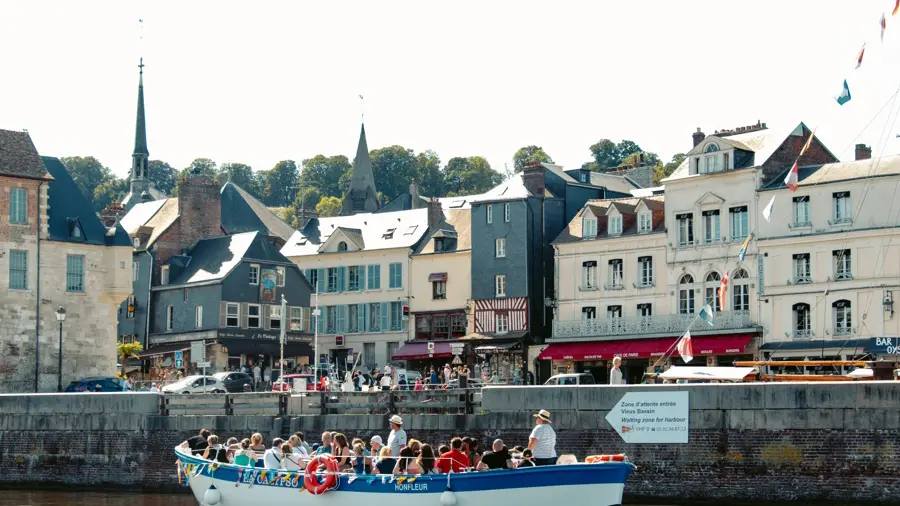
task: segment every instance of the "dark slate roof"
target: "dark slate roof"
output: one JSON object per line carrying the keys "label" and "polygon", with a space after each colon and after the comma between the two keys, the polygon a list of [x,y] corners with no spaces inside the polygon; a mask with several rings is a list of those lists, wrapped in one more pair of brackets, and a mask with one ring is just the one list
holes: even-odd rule
{"label": "dark slate roof", "polygon": [[[806,186],[869,178],[892,176],[900,175],[900,156],[890,156],[886,157],[810,166],[798,166],[798,177],[801,189]],[[784,180],[789,168],[782,172],[770,182],[760,190],[775,190],[785,188]]]}
{"label": "dark slate roof", "polygon": [[582,221],[585,210],[590,209],[595,216],[606,217],[609,207],[615,207],[622,214],[635,214],[639,205],[643,203],[650,211],[664,211],[664,196],[659,196],[649,197],[597,200],[588,201],[585,205],[554,240],[552,244],[559,244],[586,241],[616,239],[625,236],[647,235],[655,233],[666,233],[665,220],[659,220],[650,232],[639,234],[637,230],[638,224],[636,219],[619,235],[609,236],[606,232],[606,223],[598,218],[598,236],[591,238],[582,238]]}
{"label": "dark slate roof", "polygon": [[146,126],[144,104],[144,97],[142,71],[143,64],[141,58],[141,68],[139,81],[138,98],[136,121],[136,128],[135,139],[134,154],[143,154],[149,156],[147,144]]}
{"label": "dark slate roof", "polygon": [[44,165],[32,141],[28,132],[19,132],[0,129],[0,175],[25,178],[48,180],[52,179]]}
{"label": "dark slate roof", "polygon": [[[257,260],[277,263],[290,264],[289,260],[278,252],[277,248],[270,243],[263,235],[257,232],[242,233],[200,240],[188,255],[190,259],[176,279],[172,280],[170,284],[174,285],[223,280],[236,267],[244,260]],[[185,263],[180,261],[179,266]]]}
{"label": "dark slate roof", "polygon": [[[51,157],[41,157],[42,164],[52,176],[52,180],[49,184],[49,209],[48,214],[49,236],[51,240],[101,245],[122,246],[132,247],[131,241],[121,225],[117,225],[114,235],[108,236],[108,230],[103,224],[93,209],[90,201],[83,195],[66,169],[59,159]],[[74,238],[71,233],[74,227],[81,227],[81,238]]]}
{"label": "dark slate roof", "polygon": [[294,229],[274,214],[264,205],[243,189],[231,182],[227,182],[221,189],[221,217],[222,225],[227,233],[232,234],[254,231],[259,231],[270,236],[275,236],[286,242],[293,235]]}

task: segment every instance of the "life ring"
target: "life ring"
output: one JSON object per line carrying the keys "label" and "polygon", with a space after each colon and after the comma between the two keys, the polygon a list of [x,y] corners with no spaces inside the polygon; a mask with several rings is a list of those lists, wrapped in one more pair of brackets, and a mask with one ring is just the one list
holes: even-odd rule
{"label": "life ring", "polygon": [[[313,458],[307,466],[304,481],[304,488],[314,495],[319,495],[334,487],[337,481],[338,466],[336,460],[328,455],[320,455]],[[325,474],[320,483],[317,474],[319,465],[324,465],[325,469]]]}
{"label": "life ring", "polygon": [[585,458],[584,462],[590,464],[604,462],[626,462],[629,460],[625,454],[605,454],[603,455],[597,455],[589,456]]}

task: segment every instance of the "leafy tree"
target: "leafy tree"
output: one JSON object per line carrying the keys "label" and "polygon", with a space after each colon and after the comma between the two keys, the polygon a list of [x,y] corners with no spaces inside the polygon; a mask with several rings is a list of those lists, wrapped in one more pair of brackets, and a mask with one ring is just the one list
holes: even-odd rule
{"label": "leafy tree", "polygon": [[267,204],[272,206],[281,207],[289,206],[293,202],[297,186],[299,173],[296,164],[293,160],[284,160],[277,163],[267,174],[265,190],[265,194],[268,198]]}
{"label": "leafy tree", "polygon": [[514,154],[513,158],[514,172],[521,172],[525,167],[528,162],[535,161],[547,163],[553,163],[552,158],[544,151],[542,147],[534,145],[530,145],[521,148]]}
{"label": "leafy tree", "polygon": [[82,194],[89,199],[93,199],[95,189],[108,182],[114,179],[112,172],[93,156],[82,157],[77,156],[75,157],[64,157],[60,159],[75,182]]}
{"label": "leafy tree", "polygon": [[133,358],[138,358],[138,354],[143,350],[142,344],[137,340],[130,342],[121,342],[117,344],[117,355],[120,361],[121,367],[120,377],[124,377],[128,359]]}
{"label": "leafy tree", "polygon": [[218,170],[216,162],[207,158],[196,158],[186,167],[180,171],[179,178],[186,178],[196,171],[203,176],[214,181],[218,173]]}
{"label": "leafy tree", "polygon": [[502,175],[492,169],[486,159],[480,156],[456,157],[450,159],[444,169],[444,175],[445,187],[448,192],[458,195],[483,193],[503,181]]}
{"label": "leafy tree", "polygon": [[[654,153],[636,152],[638,153],[632,153],[628,155],[621,161],[620,165],[629,166],[638,166],[642,165],[655,166],[660,163],[659,157]],[[643,155],[643,161],[639,158]]]}
{"label": "leafy tree", "polygon": [[272,207],[266,208],[286,223],[292,227],[296,228],[298,222],[296,210],[294,206],[290,206],[286,207]]}
{"label": "leafy tree", "polygon": [[149,172],[148,176],[150,181],[154,185],[157,190],[169,195],[174,191],[178,180],[178,171],[167,163],[159,160],[149,160],[148,167]]}
{"label": "leafy tree", "polygon": [[346,156],[340,155],[327,157],[320,154],[303,161],[303,169],[300,175],[300,186],[315,188],[323,195],[340,197],[346,187],[341,184],[342,176],[350,174],[351,164]]}
{"label": "leafy tree", "polygon": [[293,203],[294,210],[298,210],[302,208],[313,210],[317,207],[316,206],[323,196],[318,188],[310,187],[300,187]]}
{"label": "leafy tree", "polygon": [[654,183],[658,183],[663,179],[671,175],[681,164],[686,159],[686,155],[682,153],[675,154],[670,162],[664,165],[658,163],[654,173]]}
{"label": "leafy tree", "polygon": [[319,217],[329,217],[338,216],[340,213],[342,205],[342,199],[337,197],[329,196],[323,196],[316,206],[316,211]]}
{"label": "leafy tree", "polygon": [[639,153],[643,152],[639,145],[632,141],[628,140],[624,140],[616,144],[608,139],[602,139],[589,148],[594,158],[594,163],[597,165],[591,167],[592,170],[602,170],[620,166],[628,156],[634,153]]}
{"label": "leafy tree", "polygon": [[372,150],[370,154],[376,187],[378,191],[382,192],[387,200],[391,200],[402,194],[407,193],[411,182],[416,179],[418,174],[417,159],[412,150],[396,145],[387,147]]}
{"label": "leafy tree", "polygon": [[113,177],[95,188],[92,195],[92,203],[95,211],[100,212],[108,205],[115,202],[121,202],[129,190],[129,183],[127,179],[121,179]]}
{"label": "leafy tree", "polygon": [[437,153],[432,150],[428,150],[418,154],[416,158],[417,168],[418,175],[416,179],[419,186],[419,194],[423,196],[432,197],[439,197],[443,196],[445,192],[443,175],[441,171],[440,159]]}
{"label": "leafy tree", "polygon": [[264,188],[260,184],[260,180],[249,165],[237,163],[228,163],[222,164],[216,178],[218,183],[223,184],[229,180],[236,185],[248,192],[256,198],[261,200],[265,197],[264,192]]}

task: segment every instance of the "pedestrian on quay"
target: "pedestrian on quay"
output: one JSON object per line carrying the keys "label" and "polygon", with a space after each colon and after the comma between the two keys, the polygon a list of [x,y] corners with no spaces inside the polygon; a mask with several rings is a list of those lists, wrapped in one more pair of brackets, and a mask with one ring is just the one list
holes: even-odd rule
{"label": "pedestrian on quay", "polygon": [[254,390],[259,390],[262,374],[261,368],[260,368],[259,364],[255,364],[253,368],[254,386]]}
{"label": "pedestrian on quay", "polygon": [[615,356],[613,359],[613,365],[610,371],[609,380],[609,385],[618,385],[625,384],[623,373],[621,369],[621,357]]}
{"label": "pedestrian on quay", "polygon": [[551,420],[550,413],[546,410],[541,410],[533,416],[536,418],[536,424],[529,437],[528,449],[532,451],[535,464],[539,466],[555,464],[557,456],[555,449],[556,439],[555,432],[551,426]]}

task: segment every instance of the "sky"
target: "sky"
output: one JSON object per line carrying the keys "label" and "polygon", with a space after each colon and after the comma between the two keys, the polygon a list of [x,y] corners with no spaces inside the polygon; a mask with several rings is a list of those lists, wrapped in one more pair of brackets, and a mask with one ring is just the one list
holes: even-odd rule
{"label": "sky", "polygon": [[[629,139],[666,160],[691,148],[691,134],[699,126],[705,133],[762,122],[787,129],[804,120],[839,158],[852,160],[854,143],[872,144],[874,155],[898,154],[900,125],[892,125],[900,106],[892,100],[900,86],[900,15],[892,17],[893,0],[864,0],[843,4],[808,0],[736,2],[695,0],[565,1],[339,2],[71,1],[2,0],[0,10],[0,129],[28,130],[42,156],[94,156],[120,176],[128,174],[133,148],[139,58],[143,56],[148,143],[151,156],[181,169],[200,156],[269,170],[279,160],[355,153],[363,107],[369,149],[398,144],[417,151],[435,150],[444,163],[452,157],[482,155],[501,172],[518,148],[535,143],[568,169],[590,160],[589,146],[602,138]],[[841,108],[833,99],[847,78],[853,99]],[[884,42],[880,42],[880,14],[888,16]],[[855,71],[856,55],[866,42],[863,66]]]}

